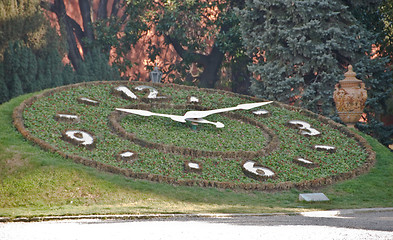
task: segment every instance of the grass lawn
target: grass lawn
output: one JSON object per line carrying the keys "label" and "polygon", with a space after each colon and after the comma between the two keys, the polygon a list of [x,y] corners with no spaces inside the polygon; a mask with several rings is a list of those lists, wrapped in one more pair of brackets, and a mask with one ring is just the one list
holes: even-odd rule
{"label": "grass lawn", "polygon": [[325,193],[332,201],[323,203],[306,203],[297,201],[299,192],[295,189],[288,191],[270,193],[264,192],[240,192],[210,188],[176,186],[131,179],[120,176],[102,172],[74,163],[69,159],[65,159],[56,154],[46,152],[26,141],[22,136],[12,125],[12,110],[31,95],[25,95],[0,105],[0,217],[24,217],[55,215],[97,214],[135,214],[158,213],[249,213],[294,212],[319,209],[357,208],[380,207],[393,207],[393,153],[369,136],[364,136],[377,154],[377,164],[369,173],[348,181],[312,191]]}

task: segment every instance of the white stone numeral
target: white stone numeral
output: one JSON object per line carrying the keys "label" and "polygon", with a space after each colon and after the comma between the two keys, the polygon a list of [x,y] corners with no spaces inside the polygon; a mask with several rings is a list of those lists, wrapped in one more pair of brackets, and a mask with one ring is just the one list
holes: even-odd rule
{"label": "white stone numeral", "polygon": [[77,130],[69,130],[71,131],[67,131],[66,134],[68,137],[79,142],[80,142],[81,145],[89,145],[93,144],[94,140],[92,136],[89,134],[85,132]]}
{"label": "white stone numeral", "polygon": [[315,149],[319,151],[323,151],[332,152],[332,153],[336,151],[336,147],[332,146],[324,145],[315,145],[314,148]]}
{"label": "white stone numeral", "polygon": [[71,123],[78,122],[80,121],[80,119],[77,115],[65,113],[57,113],[54,118],[55,118],[56,121],[73,122]]}
{"label": "white stone numeral", "polygon": [[117,156],[117,160],[126,162],[131,163],[135,161],[136,158],[137,160],[137,153],[136,153],[133,151],[128,150],[120,152]]}
{"label": "white stone numeral", "polygon": [[300,129],[300,134],[307,136],[317,136],[321,134],[319,131],[313,128],[312,128],[310,124],[304,121],[298,120],[292,120],[288,122],[291,125],[293,125]]}
{"label": "white stone numeral", "polygon": [[158,96],[158,90],[153,87],[149,86],[141,85],[139,86],[137,86],[133,89],[140,91],[142,91],[146,89],[149,90],[149,93],[147,97],[149,99],[164,99],[168,97],[162,96]]}
{"label": "white stone numeral", "polygon": [[271,170],[267,168],[260,166],[256,166],[256,162],[249,160],[250,161],[246,161],[243,165],[243,170],[247,172],[255,177],[268,178],[274,177],[275,175],[275,173]]}
{"label": "white stone numeral", "polygon": [[81,97],[76,100],[80,103],[82,103],[95,106],[99,105],[99,101],[85,97]]}
{"label": "white stone numeral", "polygon": [[184,164],[185,170],[186,172],[201,173],[202,171],[202,163],[197,162],[193,161],[185,161]]}
{"label": "white stone numeral", "polygon": [[193,103],[199,103],[199,99],[198,98],[194,96],[190,96],[188,100],[188,102]]}
{"label": "white stone numeral", "polygon": [[188,164],[188,168],[189,167],[193,169],[200,169],[200,167],[198,163],[189,162]]}
{"label": "white stone numeral", "polygon": [[[164,99],[168,97],[162,96],[158,96],[158,90],[153,87],[150,86],[140,85],[133,88],[138,91],[148,90],[149,92],[147,98],[150,99]],[[124,98],[132,100],[133,99],[138,99],[138,96],[132,91],[127,87],[122,85],[122,86],[115,87],[114,90],[115,91],[121,94]]]}
{"label": "white stone numeral", "polygon": [[115,88],[115,91],[117,91],[125,95],[126,98],[133,99],[138,99],[138,98],[128,87],[124,86],[119,86]]}
{"label": "white stone numeral", "polygon": [[83,146],[89,149],[93,148],[95,144],[94,139],[94,137],[90,134],[84,131],[78,130],[69,130],[64,132],[62,138],[67,141],[77,145]]}
{"label": "white stone numeral", "polygon": [[265,116],[269,115],[269,111],[262,109],[260,110],[253,111],[253,114],[258,115]]}
{"label": "white stone numeral", "polygon": [[301,166],[303,166],[309,168],[317,167],[318,165],[311,161],[302,157],[297,157],[296,159],[295,157],[293,161],[297,164]]}

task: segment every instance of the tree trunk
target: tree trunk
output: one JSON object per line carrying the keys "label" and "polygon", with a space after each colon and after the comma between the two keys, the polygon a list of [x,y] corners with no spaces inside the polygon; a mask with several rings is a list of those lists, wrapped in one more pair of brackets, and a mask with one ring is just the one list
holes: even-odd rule
{"label": "tree trunk", "polygon": [[[82,39],[81,45],[82,45],[83,50],[84,54],[88,54],[89,50],[88,44],[93,42],[95,38],[92,24],[91,9],[90,3],[89,0],[79,0],[79,5],[82,18],[83,22],[84,35],[85,39]],[[87,38],[87,43],[86,41]]]}
{"label": "tree trunk", "polygon": [[214,88],[216,83],[218,80],[218,73],[220,69],[222,61],[223,61],[224,57],[224,53],[221,52],[218,48],[219,47],[213,47],[211,53],[202,61],[197,62],[200,63],[203,67],[204,68],[202,73],[200,77],[199,87],[206,88]]}
{"label": "tree trunk", "polygon": [[[78,70],[80,62],[83,61],[82,56],[79,50],[76,39],[77,38],[82,48],[84,55],[89,51],[88,46],[91,42],[95,40],[91,16],[91,6],[89,0],[79,0],[79,4],[81,15],[83,22],[83,29],[75,20],[68,16],[65,7],[63,0],[54,0],[53,5],[49,2],[42,0],[40,4],[43,8],[50,11],[55,13],[58,19],[59,25],[60,25],[61,33],[65,35],[68,47],[68,57],[75,70]],[[106,0],[104,0],[105,11],[100,13],[105,15],[106,7]]]}
{"label": "tree trunk", "polygon": [[166,34],[165,37],[169,43],[173,46],[178,55],[182,58],[191,57],[197,63],[203,66],[203,71],[199,78],[200,80],[199,87],[206,88],[214,88],[215,84],[218,79],[218,73],[220,69],[222,62],[224,58],[224,53],[221,52],[217,46],[214,46],[210,54],[208,55],[204,55],[188,51],[180,44],[178,40]]}
{"label": "tree trunk", "polygon": [[[74,35],[74,29],[75,27],[69,16],[66,13],[65,5],[64,4],[63,0],[55,0],[53,5],[50,6],[48,10],[49,10],[55,13],[58,19],[62,34],[63,33],[65,33],[65,35],[68,47],[68,57],[71,63],[76,70],[79,68],[79,65],[82,60],[82,57],[77,46],[77,44]],[[41,2],[41,6],[47,5],[47,3],[43,2]]]}
{"label": "tree trunk", "polygon": [[98,10],[97,13],[97,19],[104,19],[108,16],[107,11],[107,0],[101,0],[99,4]]}

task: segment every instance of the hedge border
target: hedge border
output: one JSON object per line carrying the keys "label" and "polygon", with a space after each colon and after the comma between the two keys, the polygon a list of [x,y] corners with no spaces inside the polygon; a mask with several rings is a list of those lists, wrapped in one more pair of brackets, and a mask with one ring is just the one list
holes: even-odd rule
{"label": "hedge border", "polygon": [[[277,102],[271,103],[276,106],[287,109],[291,111],[296,111],[305,116],[316,119],[342,132],[348,137],[355,139],[359,144],[368,154],[366,161],[360,166],[352,171],[306,181],[295,183],[290,182],[270,183],[243,183],[221,182],[206,180],[177,180],[171,177],[148,173],[137,173],[128,169],[124,169],[85,158],[72,154],[67,154],[61,151],[44,141],[32,135],[24,126],[23,113],[25,108],[32,105],[32,103],[40,98],[48,96],[53,93],[71,89],[78,87],[83,87],[95,85],[108,84],[114,85],[135,83],[137,82],[119,81],[100,81],[93,82],[73,84],[46,90],[24,101],[17,107],[13,110],[13,123],[17,130],[28,140],[36,144],[45,150],[58,154],[63,157],[72,159],[74,162],[98,169],[98,170],[116,174],[120,174],[130,178],[142,179],[150,181],[165,183],[176,185],[190,186],[211,187],[226,189],[240,189],[248,191],[277,191],[288,190],[292,188],[296,188],[300,190],[317,188],[353,178],[368,172],[375,165],[376,159],[376,154],[368,143],[364,138],[348,129],[348,128],[325,117],[314,113],[308,110],[292,106]],[[261,101],[261,99],[254,97],[227,92],[222,90],[208,89],[199,89],[195,87],[172,84],[165,84],[169,87],[180,90],[187,90],[196,89],[207,93],[218,92],[224,95],[235,96],[254,101]],[[146,83],[144,82],[140,84],[154,86],[162,86],[158,83]]]}

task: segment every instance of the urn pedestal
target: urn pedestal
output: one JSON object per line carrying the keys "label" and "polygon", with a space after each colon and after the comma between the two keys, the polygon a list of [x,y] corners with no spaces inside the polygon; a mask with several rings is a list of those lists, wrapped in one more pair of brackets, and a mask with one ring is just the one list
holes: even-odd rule
{"label": "urn pedestal", "polygon": [[354,70],[350,64],[348,67],[348,72],[344,73],[345,78],[335,85],[335,90],[333,96],[336,106],[337,111],[340,118],[348,127],[353,127],[359,120],[361,118],[367,97],[367,92],[365,89],[365,84],[360,80],[356,78],[356,73],[352,71]]}

